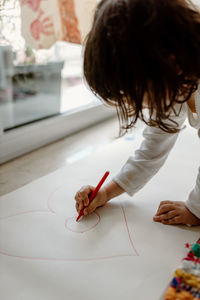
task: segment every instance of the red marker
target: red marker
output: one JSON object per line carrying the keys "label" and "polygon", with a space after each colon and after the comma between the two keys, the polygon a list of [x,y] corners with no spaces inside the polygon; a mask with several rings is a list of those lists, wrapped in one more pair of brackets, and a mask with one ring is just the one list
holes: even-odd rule
{"label": "red marker", "polygon": [[[108,176],[109,174],[109,172],[107,171],[102,178],[92,193],[90,194],[89,199],[89,203],[95,198],[99,190]],[[85,208],[85,206],[80,212],[76,220],[77,222],[80,218],[80,217],[84,215],[83,212]]]}

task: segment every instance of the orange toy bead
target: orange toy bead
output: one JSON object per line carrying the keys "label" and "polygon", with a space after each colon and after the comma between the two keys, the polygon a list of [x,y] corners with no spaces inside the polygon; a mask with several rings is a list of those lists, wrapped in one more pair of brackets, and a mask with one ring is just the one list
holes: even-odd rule
{"label": "orange toy bead", "polygon": [[173,287],[169,287],[165,295],[165,296],[164,300],[176,300],[177,299],[177,295],[176,297],[177,294],[176,291]]}
{"label": "orange toy bead", "polygon": [[179,300],[193,300],[194,298],[194,296],[190,294],[190,293],[186,291],[181,291],[183,292],[177,293],[176,299]]}

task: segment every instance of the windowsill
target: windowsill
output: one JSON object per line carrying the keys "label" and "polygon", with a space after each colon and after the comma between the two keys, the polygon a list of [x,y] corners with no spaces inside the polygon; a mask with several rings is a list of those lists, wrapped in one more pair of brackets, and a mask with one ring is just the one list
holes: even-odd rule
{"label": "windowsill", "polygon": [[82,110],[86,109],[90,106],[99,105],[100,101],[83,85],[85,84],[81,84],[71,87],[62,87],[61,94],[61,100],[59,93],[56,97],[50,93],[41,93],[27,97],[26,99],[23,99],[12,102],[8,102],[0,104],[0,117],[2,124],[2,126],[5,131],[14,129],[14,128],[25,125],[35,122],[44,118],[48,118],[56,115],[65,114],[70,114],[73,112]]}
{"label": "windowsill", "polygon": [[57,116],[51,117],[47,119],[39,121],[5,132],[0,135],[0,142],[1,146],[0,157],[0,164],[26,153],[55,141],[72,134],[81,130],[110,118],[116,116],[116,112],[115,109],[106,107],[99,102],[95,103],[88,104],[77,109],[73,109],[64,114],[61,114]]}

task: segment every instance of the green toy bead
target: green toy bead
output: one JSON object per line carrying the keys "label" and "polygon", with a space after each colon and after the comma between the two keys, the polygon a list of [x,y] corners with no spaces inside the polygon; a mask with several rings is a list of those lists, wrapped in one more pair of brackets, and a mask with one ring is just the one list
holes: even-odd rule
{"label": "green toy bead", "polygon": [[196,243],[192,246],[192,251],[193,251],[195,256],[200,257],[200,245]]}

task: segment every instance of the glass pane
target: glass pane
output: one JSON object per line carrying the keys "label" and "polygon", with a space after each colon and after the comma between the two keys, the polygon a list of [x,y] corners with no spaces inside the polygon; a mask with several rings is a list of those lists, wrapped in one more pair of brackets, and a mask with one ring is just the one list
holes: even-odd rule
{"label": "glass pane", "polygon": [[65,113],[70,113],[71,111],[83,109],[89,105],[95,105],[99,103],[95,96],[84,86],[82,78],[82,60],[81,55],[82,49],[81,45],[64,42],[58,42],[47,50],[35,50],[30,48],[25,42],[21,34],[21,18],[19,1],[15,0],[3,0],[0,5],[0,121],[4,130],[8,130],[16,127],[45,118]]}

